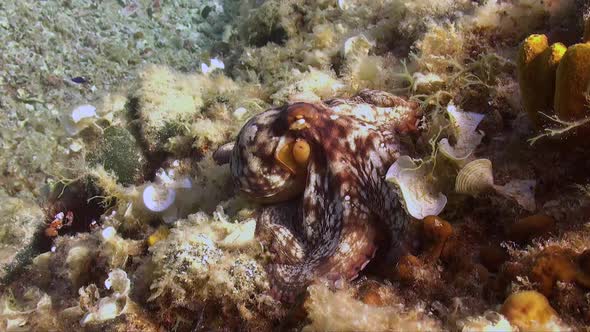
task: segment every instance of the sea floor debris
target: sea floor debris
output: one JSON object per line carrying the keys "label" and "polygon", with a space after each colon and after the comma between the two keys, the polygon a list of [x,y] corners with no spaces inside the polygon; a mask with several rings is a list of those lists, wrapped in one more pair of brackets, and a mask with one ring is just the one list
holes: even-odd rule
{"label": "sea floor debris", "polygon": [[[588,61],[590,3],[585,0],[550,1],[322,0],[210,0],[24,1],[0,2],[0,331],[85,331],[306,330],[578,331],[590,327],[590,146],[583,138],[590,124]],[[302,257],[347,257],[350,242],[310,221],[335,220],[325,203],[368,205],[367,200],[340,194],[352,182],[360,196],[374,194],[376,184],[326,176],[328,165],[334,174],[355,175],[336,159],[326,166],[318,152],[357,151],[358,173],[374,171],[375,156],[361,151],[379,151],[380,145],[360,150],[360,126],[371,126],[376,117],[391,115],[392,100],[404,100],[412,111],[391,128],[380,126],[380,135],[394,135],[400,147],[390,164],[379,168],[376,182],[394,192],[399,214],[407,218],[406,226],[393,234],[374,219],[377,211],[368,211],[363,225],[371,228],[371,250],[362,261],[346,261],[334,269],[360,268],[344,278],[329,278],[330,271],[315,274],[289,302],[277,295],[272,265],[296,266]],[[248,120],[270,109],[283,109],[287,105],[324,105],[333,112],[324,129],[336,131],[346,112],[356,111],[355,129],[304,138],[318,122],[311,112],[284,112],[289,128],[271,127],[274,134],[288,130],[297,134],[279,141],[277,152],[265,141],[253,146]],[[235,160],[241,148],[258,157],[250,166],[256,172],[270,160],[284,174],[298,174],[284,195],[267,195],[254,200],[240,192]],[[290,207],[310,174],[333,192],[304,194],[321,218],[306,218]],[[275,210],[271,233],[263,224],[268,208]],[[331,235],[323,247],[309,238]],[[275,169],[266,181],[282,181]],[[314,255],[320,247],[330,255]],[[242,145],[230,143],[244,137]]]}

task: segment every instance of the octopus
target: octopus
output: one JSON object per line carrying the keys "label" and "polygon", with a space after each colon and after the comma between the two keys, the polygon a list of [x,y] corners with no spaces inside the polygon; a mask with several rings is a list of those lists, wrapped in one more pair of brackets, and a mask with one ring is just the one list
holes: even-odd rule
{"label": "octopus", "polygon": [[365,90],[351,99],[334,99],[316,103],[297,102],[265,111],[251,118],[242,128],[228,158],[234,184],[248,197],[263,204],[258,219],[256,235],[272,255],[266,268],[273,297],[283,302],[294,302],[309,284],[320,278],[337,286],[358,276],[375,254],[381,229],[387,230],[389,247],[395,248],[400,242],[408,217],[400,202],[398,188],[384,180],[388,167],[409,148],[403,139],[409,132],[416,131],[418,108],[416,104],[384,92]]}

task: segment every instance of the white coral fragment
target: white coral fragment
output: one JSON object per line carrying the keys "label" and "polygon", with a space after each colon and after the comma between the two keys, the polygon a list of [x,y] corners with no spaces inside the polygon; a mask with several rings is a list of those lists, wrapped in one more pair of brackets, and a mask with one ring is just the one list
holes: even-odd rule
{"label": "white coral fragment", "polygon": [[428,179],[427,170],[423,165],[419,166],[408,156],[401,156],[389,169],[386,176],[386,180],[398,186],[401,191],[404,204],[406,209],[411,216],[418,219],[422,219],[427,216],[432,215],[438,215],[444,208],[447,202],[447,198],[444,194],[435,191],[432,184]]}
{"label": "white coral fragment", "polygon": [[476,129],[479,124],[483,119],[485,115],[475,113],[459,111],[453,104],[448,104],[447,110],[456,142],[452,147],[448,139],[444,138],[438,144],[440,152],[449,158],[458,162],[467,159],[473,152],[480,143],[484,135],[482,132],[477,132]]}

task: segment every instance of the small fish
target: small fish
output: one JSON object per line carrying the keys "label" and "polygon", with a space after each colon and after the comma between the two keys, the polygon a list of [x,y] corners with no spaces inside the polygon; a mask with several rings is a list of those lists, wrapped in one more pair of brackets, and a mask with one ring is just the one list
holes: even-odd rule
{"label": "small fish", "polygon": [[78,84],[88,83],[89,81],[88,79],[82,76],[79,76],[71,78],[71,81]]}

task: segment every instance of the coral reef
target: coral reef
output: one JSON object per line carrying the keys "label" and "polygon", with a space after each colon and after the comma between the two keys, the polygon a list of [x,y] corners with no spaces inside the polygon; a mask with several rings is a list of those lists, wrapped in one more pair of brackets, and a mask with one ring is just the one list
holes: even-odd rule
{"label": "coral reef", "polygon": [[[12,331],[379,330],[425,330],[464,331],[583,330],[590,326],[590,229],[589,150],[583,139],[588,122],[588,49],[590,6],[586,0],[547,1],[323,0],[205,0],[36,1],[0,2],[0,330]],[[261,179],[285,190],[281,196],[260,189],[257,201],[239,189],[266,188]],[[404,218],[393,222],[405,228],[391,232],[377,216],[389,212]],[[391,100],[403,101],[405,117],[385,118],[393,114]],[[395,152],[383,157],[378,153],[394,140]],[[270,115],[280,117],[268,131],[263,120]],[[253,167],[254,172],[240,172],[237,161]],[[353,258],[357,242],[369,251]],[[248,139],[253,127],[268,136]],[[357,207],[365,213],[353,223],[341,222],[356,216]],[[302,266],[322,268],[309,274]]]}

